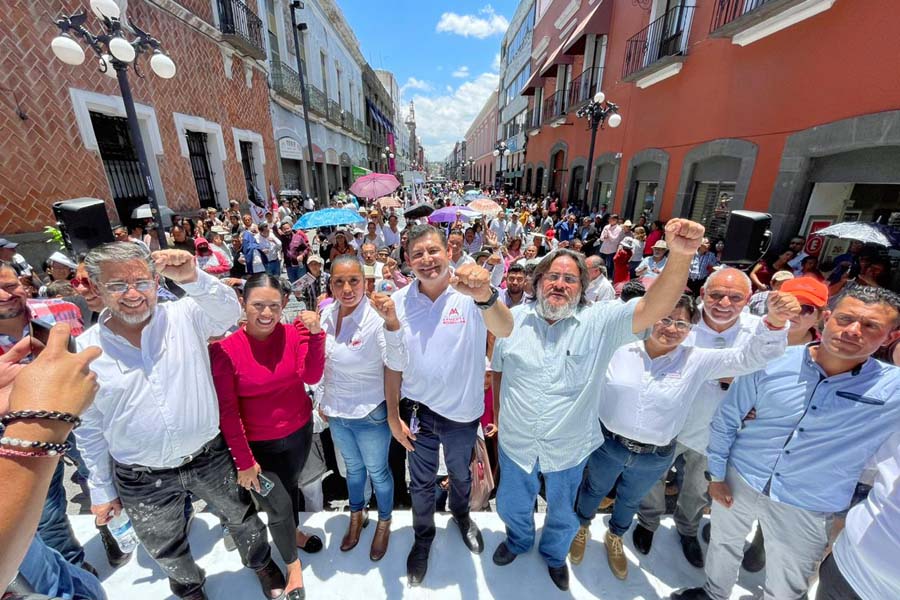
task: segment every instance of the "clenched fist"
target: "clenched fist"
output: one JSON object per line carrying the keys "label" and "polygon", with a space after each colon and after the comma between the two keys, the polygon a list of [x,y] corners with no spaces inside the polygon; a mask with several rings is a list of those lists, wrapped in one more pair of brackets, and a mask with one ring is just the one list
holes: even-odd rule
{"label": "clenched fist", "polygon": [[376,293],[371,296],[370,302],[373,308],[385,322],[385,328],[390,331],[396,331],[400,329],[400,323],[396,313],[396,307],[391,297],[386,294]]}
{"label": "clenched fist", "polygon": [[770,291],[767,296],[767,312],[766,319],[770,325],[776,328],[782,328],[792,318],[800,313],[801,306],[797,298],[793,295],[789,293],[782,293],[775,291]]}
{"label": "clenched fist", "polygon": [[294,323],[294,326],[301,325],[307,329],[309,333],[315,335],[321,332],[321,326],[319,316],[317,312],[308,310],[300,312]]}
{"label": "clenched fist", "polygon": [[679,218],[669,219],[665,227],[665,235],[669,253],[690,257],[694,256],[702,241],[705,229],[701,224],[685,219]]}
{"label": "clenched fist", "polygon": [[490,273],[485,269],[475,264],[466,264],[457,269],[450,280],[450,284],[454,289],[460,293],[473,298],[476,302],[486,302],[491,296],[492,291],[490,285]]}
{"label": "clenched fist", "polygon": [[151,253],[151,257],[154,262],[157,273],[161,276],[166,277],[178,283],[192,283],[198,280],[196,260],[194,256],[185,250],[171,249],[161,250]]}

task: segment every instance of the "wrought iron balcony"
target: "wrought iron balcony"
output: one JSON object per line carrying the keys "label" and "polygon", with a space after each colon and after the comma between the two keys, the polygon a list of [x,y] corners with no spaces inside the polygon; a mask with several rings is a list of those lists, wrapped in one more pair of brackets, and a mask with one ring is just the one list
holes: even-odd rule
{"label": "wrought iron balcony", "polygon": [[267,56],[263,39],[263,27],[261,19],[241,0],[217,0],[219,29],[223,35],[223,40],[254,58],[263,59]]}
{"label": "wrought iron balcony", "polygon": [[557,119],[566,115],[568,108],[568,103],[570,92],[568,88],[567,89],[559,90],[544,100],[542,114],[542,123],[547,123]]}
{"label": "wrought iron balcony", "polygon": [[538,106],[528,110],[526,117],[525,130],[526,132],[538,129],[541,127],[541,113],[540,106]]}
{"label": "wrought iron balcony", "polygon": [[713,5],[713,13],[710,25],[710,37],[731,37],[736,44],[745,45],[790,26],[803,19],[808,18],[830,8],[835,0],[714,0]]}
{"label": "wrought iron balcony", "polygon": [[603,69],[602,67],[594,67],[584,71],[570,83],[570,92],[569,105],[573,110],[588,102],[601,88]]}
{"label": "wrought iron balcony", "polygon": [[623,81],[633,81],[675,62],[681,62],[686,51],[694,8],[691,6],[677,5],[655,20],[626,42],[626,53],[623,69]]}
{"label": "wrought iron balcony", "polygon": [[272,60],[271,67],[272,87],[276,93],[297,104],[302,103],[302,90],[298,73],[282,62],[277,60]]}
{"label": "wrought iron balcony", "polygon": [[307,84],[307,91],[309,99],[309,105],[308,109],[321,116],[327,117],[328,113],[328,100],[324,93],[312,84]]}
{"label": "wrought iron balcony", "polygon": [[333,100],[329,99],[328,102],[328,120],[336,125],[343,126],[343,118],[344,112],[339,103]]}

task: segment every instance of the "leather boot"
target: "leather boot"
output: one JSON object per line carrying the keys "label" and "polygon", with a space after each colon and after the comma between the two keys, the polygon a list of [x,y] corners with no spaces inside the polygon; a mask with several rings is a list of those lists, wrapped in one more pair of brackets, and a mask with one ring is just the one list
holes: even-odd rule
{"label": "leather boot", "polygon": [[378,520],[370,551],[370,560],[377,561],[381,560],[387,551],[389,543],[391,520]]}
{"label": "leather boot", "polygon": [[369,519],[367,510],[352,512],[348,529],[341,543],[340,550],[344,552],[351,550],[358,544],[362,529],[368,525]]}

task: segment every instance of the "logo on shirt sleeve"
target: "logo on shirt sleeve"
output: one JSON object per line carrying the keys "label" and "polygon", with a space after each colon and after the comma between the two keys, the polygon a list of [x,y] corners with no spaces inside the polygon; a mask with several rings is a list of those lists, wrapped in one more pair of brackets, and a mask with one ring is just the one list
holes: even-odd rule
{"label": "logo on shirt sleeve", "polygon": [[456,307],[451,307],[443,317],[442,324],[449,325],[466,324],[466,318],[460,312]]}

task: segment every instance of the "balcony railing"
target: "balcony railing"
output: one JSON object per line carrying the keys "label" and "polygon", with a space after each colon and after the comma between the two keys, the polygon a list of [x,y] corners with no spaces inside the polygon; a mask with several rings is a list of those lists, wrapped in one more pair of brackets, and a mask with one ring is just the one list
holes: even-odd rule
{"label": "balcony railing", "polygon": [[337,125],[342,126],[343,124],[343,116],[344,112],[339,103],[329,98],[328,103],[328,120]]}
{"label": "balcony railing", "polygon": [[219,19],[219,27],[225,41],[246,53],[254,58],[264,59],[266,55],[263,39],[263,28],[261,19],[241,0],[217,0]]}
{"label": "balcony railing", "polygon": [[565,115],[568,109],[568,102],[570,93],[568,88],[556,92],[544,100],[542,113],[543,117],[542,122],[546,123]]}
{"label": "balcony railing", "polygon": [[594,67],[586,70],[572,81],[570,85],[570,90],[569,107],[575,108],[588,102],[601,88],[603,67]]}
{"label": "balcony railing", "polygon": [[717,0],[714,4],[713,13],[710,28],[710,33],[733,21],[742,16],[752,12],[764,5],[774,0]]}
{"label": "balcony railing", "polygon": [[278,94],[296,103],[302,103],[302,90],[298,73],[284,63],[273,59],[271,72],[273,88]]}
{"label": "balcony railing", "polygon": [[538,106],[528,110],[526,117],[525,130],[529,131],[541,128],[541,113],[540,106]]}
{"label": "balcony railing", "polygon": [[627,78],[667,57],[682,55],[686,49],[694,7],[679,5],[672,8],[627,41],[626,46],[626,53],[623,69],[623,78]]}
{"label": "balcony railing", "polygon": [[312,84],[307,84],[307,90],[309,98],[309,109],[321,116],[327,117],[328,113],[328,100],[324,93]]}

